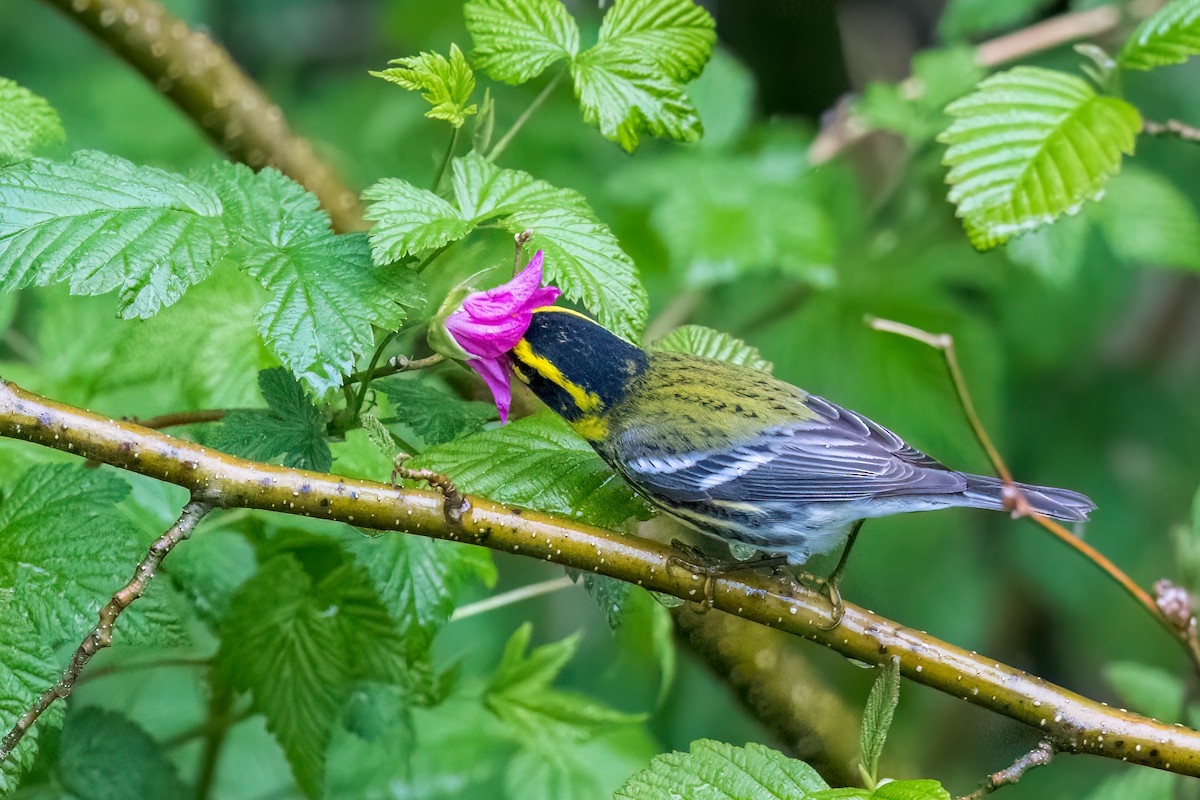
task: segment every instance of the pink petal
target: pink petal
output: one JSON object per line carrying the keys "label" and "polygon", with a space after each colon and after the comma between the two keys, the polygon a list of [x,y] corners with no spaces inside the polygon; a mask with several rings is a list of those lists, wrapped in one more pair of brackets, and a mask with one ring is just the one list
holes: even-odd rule
{"label": "pink petal", "polygon": [[509,368],[507,358],[479,358],[469,360],[465,363],[478,373],[491,391],[498,411],[501,423],[506,424],[511,406],[512,398]]}
{"label": "pink petal", "polygon": [[473,319],[461,309],[448,316],[445,325],[446,329],[467,352],[483,358],[493,358],[498,357],[509,351],[521,338],[531,322],[531,311],[518,311],[495,321],[480,322]]}
{"label": "pink petal", "polygon": [[525,268],[512,279],[504,284],[481,293],[472,294],[463,302],[462,307],[476,319],[495,319],[511,313],[515,309],[525,306],[529,300],[541,287],[543,276],[543,251],[538,250]]}

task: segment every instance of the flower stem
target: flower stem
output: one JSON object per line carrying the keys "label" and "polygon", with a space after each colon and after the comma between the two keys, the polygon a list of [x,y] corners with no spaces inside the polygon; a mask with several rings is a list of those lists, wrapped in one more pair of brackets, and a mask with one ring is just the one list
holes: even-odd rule
{"label": "flower stem", "polygon": [[432,185],[432,190],[436,193],[441,183],[447,168],[455,153],[459,137],[460,129],[455,127],[452,131],[449,143],[446,151],[440,164]]}
{"label": "flower stem", "polygon": [[394,340],[399,332],[389,332],[380,342],[373,354],[368,366],[361,378],[359,389],[355,398],[350,418],[351,422],[357,422],[368,389],[376,368],[385,348]]}
{"label": "flower stem", "polygon": [[486,158],[491,161],[495,161],[503,152],[514,137],[523,127],[562,81],[565,72],[559,72],[555,77],[551,79],[525,110],[494,146]]}

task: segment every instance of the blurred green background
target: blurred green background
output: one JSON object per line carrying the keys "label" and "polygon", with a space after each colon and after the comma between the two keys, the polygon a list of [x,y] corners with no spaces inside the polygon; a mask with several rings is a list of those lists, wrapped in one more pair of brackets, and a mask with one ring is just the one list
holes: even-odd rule
{"label": "blurred green background", "polygon": [[[844,93],[902,80],[920,50],[971,42],[1091,3],[929,1],[723,0],[711,3],[723,48],[690,90],[706,123],[707,139],[695,147],[648,141],[631,157],[581,122],[568,89],[558,92],[504,154],[502,163],[583,192],[638,264],[651,295],[651,333],[688,321],[726,330],[760,348],[782,378],[867,414],[957,469],[989,470],[961,414],[937,352],[869,329],[862,320],[867,313],[953,334],[979,410],[1018,480],[1083,490],[1099,503],[1086,538],[1147,587],[1159,578],[1195,579],[1194,567],[1179,557],[1173,532],[1187,538],[1192,496],[1200,479],[1200,252],[1160,247],[1163,224],[1200,243],[1200,146],[1146,138],[1102,204],[987,256],[970,249],[946,199],[940,148],[931,137],[945,123],[938,106],[905,105],[909,136],[881,132],[819,167],[806,158],[819,118]],[[842,587],[847,598],[889,617],[1102,700],[1127,706],[1105,674],[1114,662],[1139,662],[1178,676],[1188,671],[1183,654],[1136,605],[1082,560],[1032,526],[1000,515],[960,510],[870,522]],[[424,118],[421,98],[366,76],[393,57],[469,43],[458,3],[408,0],[172,0],[167,7],[222,40],[353,187],[392,175],[424,182],[444,150],[444,129]],[[0,373],[38,393],[114,415],[149,415],[188,408],[257,404],[254,371],[267,363],[238,298],[213,280],[149,323],[117,321],[109,299],[69,298],[55,289],[0,296]],[[452,624],[438,641],[439,658],[490,670],[512,630],[531,618],[537,643],[582,630],[581,654],[568,666],[564,682],[627,711],[648,711],[653,741],[633,742],[610,771],[619,780],[657,751],[686,748],[696,738],[779,744],[685,646],[671,643],[648,609],[612,635],[592,600],[578,587]],[[72,148],[94,148],[181,171],[221,158],[193,126],[142,79],[55,11],[33,0],[6,0],[0,4],[0,72],[44,96],[62,113]],[[881,772],[898,777],[935,777],[961,793],[1034,743],[1033,731],[907,682]],[[95,678],[81,686],[73,703],[119,709],[167,742],[204,719],[205,692],[185,665]],[[286,764],[258,718],[236,724],[221,762],[218,797],[291,797]],[[1181,117],[1200,124],[1200,62],[1128,79],[1125,95],[1151,118]],[[1004,793],[1013,798],[1078,797],[1123,765],[1064,757]],[[800,644],[852,709],[860,709],[874,674],[822,649]],[[179,493],[139,481],[132,524],[160,529]],[[500,590],[555,577],[556,567],[500,556]],[[949,101],[977,76],[954,74],[952,50],[925,78]],[[498,130],[504,130],[541,86],[497,89]],[[9,478],[34,452],[27,446],[4,443],[0,478]],[[169,752],[183,774],[194,772],[199,743],[184,737]],[[1075,71],[1081,57],[1062,47],[1027,60]],[[678,650],[678,669],[661,704],[657,703],[664,649]],[[569,2],[587,32],[599,26],[600,9]],[[461,796],[444,785],[395,796]],[[197,543],[182,562],[229,549]],[[879,119],[896,110],[868,91]],[[491,258],[509,245],[499,242],[470,257]],[[229,365],[218,374],[203,368],[210,358]]]}

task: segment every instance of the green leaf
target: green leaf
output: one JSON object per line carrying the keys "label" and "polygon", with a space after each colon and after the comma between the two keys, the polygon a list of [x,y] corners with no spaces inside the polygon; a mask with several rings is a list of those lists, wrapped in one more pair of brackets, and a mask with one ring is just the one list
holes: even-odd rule
{"label": "green leaf", "polygon": [[472,57],[477,66],[495,79],[511,84],[520,84],[528,81],[559,60],[575,58],[579,47],[579,31],[575,22],[562,3],[557,0],[472,0],[463,6],[467,27],[474,43]]}
{"label": "green leaf", "polygon": [[395,59],[388,62],[396,67],[380,71],[370,71],[372,75],[397,84],[406,89],[422,92],[422,97],[433,106],[424,116],[446,121],[458,129],[466,122],[466,117],[476,113],[477,107],[468,103],[475,86],[474,75],[463,54],[456,44],[450,44],[450,59],[438,53],[422,52],[417,56]]}
{"label": "green leaf", "polygon": [[584,573],[582,577],[585,588],[604,615],[611,630],[615,630],[620,626],[623,616],[623,611],[631,593],[633,586],[629,583],[606,576],[592,573]]}
{"label": "green leaf", "polygon": [[309,797],[320,796],[324,781],[327,747],[352,685],[360,679],[392,683],[401,680],[404,652],[390,617],[361,573],[345,565],[334,568],[318,581],[311,578],[295,555],[284,553],[270,558],[234,595],[220,630],[221,645],[215,664],[219,677],[238,689],[253,692],[253,708],[265,716],[267,727],[281,744],[301,789]]}
{"label": "green leaf", "polygon": [[261,371],[259,378],[261,392],[268,405],[268,410],[236,410],[228,412],[214,433],[211,446],[228,453],[258,461],[280,460],[285,466],[327,473],[332,463],[332,457],[326,437],[326,421],[324,413],[314,405],[291,373],[281,367]]}
{"label": "green leaf", "polygon": [[893,781],[878,787],[871,795],[871,800],[951,800],[951,794],[936,780],[907,780],[905,781]]}
{"label": "green leaf", "polygon": [[1169,773],[1151,769],[1128,769],[1109,777],[1099,783],[1095,789],[1083,795],[1083,800],[1150,800],[1171,800],[1174,796],[1174,788],[1178,782],[1178,777]]}
{"label": "green leaf", "polygon": [[[1083,264],[1088,241],[1093,227],[1087,215],[1060,218],[1053,224],[1030,231],[1010,240],[1005,246],[1007,255],[1012,262],[1031,270],[1053,285],[1064,286],[1075,278]],[[1094,207],[1098,210],[1109,205],[1107,200]]]}
{"label": "green leaf", "polygon": [[612,49],[619,49],[638,54],[666,77],[683,84],[699,76],[710,56],[715,39],[715,22],[706,10],[690,0],[617,0],[604,17],[599,34],[600,45]]}
{"label": "green leaf", "polygon": [[1098,96],[1084,80],[1061,72],[1033,67],[1019,67],[986,78],[973,93],[951,104],[946,112],[956,119],[938,140],[949,145],[943,162],[951,168],[946,179],[951,186],[949,196],[963,221],[971,242],[981,251],[995,246],[1017,234],[1047,223],[1063,213],[1075,213],[1085,200],[1098,198],[1110,176],[1120,169],[1122,153],[1131,154],[1142,121],[1136,108],[1117,98]]}
{"label": "green leaf", "polygon": [[[8,724],[17,719],[31,707],[38,697],[58,680],[63,666],[55,660],[21,607],[16,606],[16,592],[0,592],[0,718]],[[0,797],[11,797],[22,777],[33,764],[44,731],[61,722],[64,705],[59,703],[52,706],[26,734],[19,746],[0,765]]]}
{"label": "green leaf", "polygon": [[758,349],[727,333],[698,325],[686,325],[674,329],[653,344],[654,349],[663,351],[687,353],[707,358],[746,366],[769,374],[773,368],[772,363],[762,358]]}
{"label": "green leaf", "polygon": [[0,164],[29,157],[39,148],[65,141],[65,132],[58,114],[46,100],[9,79],[0,77]]}
{"label": "green leaf", "polygon": [[1008,0],[998,3],[991,0],[951,0],[945,7],[938,25],[938,33],[943,39],[958,40],[1015,26],[1031,20],[1036,12],[1052,4],[1051,0]]}
{"label": "green leaf", "polygon": [[85,707],[68,715],[63,730],[56,773],[70,796],[79,800],[122,800],[126,798],[179,797],[186,791],[163,747],[130,719],[116,712],[93,707]]}
{"label": "green leaf", "polygon": [[880,672],[870,691],[864,712],[860,733],[860,745],[862,766],[871,781],[867,785],[872,785],[877,777],[878,761],[883,749],[899,699],[900,682],[899,661],[898,657],[894,657],[882,665]]}
{"label": "green leaf", "polygon": [[1175,0],[1141,23],[1129,38],[1116,58],[1120,66],[1126,69],[1148,70],[1160,66],[1181,63],[1194,55],[1200,54],[1200,0]]}
{"label": "green leaf", "polygon": [[469,589],[481,582],[490,588],[496,581],[496,571],[489,551],[481,547],[395,533],[371,537],[363,536],[349,541],[346,546],[367,573],[396,624],[411,658],[427,650],[435,635],[446,623]]}
{"label": "green leaf", "polygon": [[410,467],[430,469],[449,475],[463,491],[479,494],[502,503],[522,506],[581,520],[603,527],[614,528],[631,517],[646,518],[647,507],[618,476],[610,470],[585,441],[576,434],[555,413],[547,411],[517,421],[495,430],[486,431],[426,450],[409,463]]}
{"label": "green leaf", "polygon": [[1105,200],[1089,210],[1112,250],[1122,259],[1132,264],[1200,269],[1200,220],[1190,198],[1164,176],[1143,169],[1129,168],[1113,179],[1105,193]]}
{"label": "green leaf", "polygon": [[313,195],[274,169],[255,174],[243,166],[218,165],[204,175],[205,182],[214,187],[230,211],[227,220],[239,239],[229,257],[258,280],[272,296],[256,316],[260,334],[280,360],[319,395],[342,384],[342,374],[351,372],[356,358],[374,347],[373,326],[395,331],[411,309],[423,308],[425,301],[420,277],[406,268],[373,268],[365,234],[334,235],[327,216]]}
{"label": "green leaf", "polygon": [[698,114],[683,90],[683,84],[697,76],[711,55],[716,26],[710,14],[690,0],[618,0],[605,16],[597,45],[577,57],[570,65],[576,93],[585,121],[598,126],[602,134],[631,153],[638,145],[640,132],[681,141],[698,141],[704,131]]}
{"label": "green leaf", "polygon": [[465,402],[420,380],[393,377],[377,381],[373,384],[385,393],[394,406],[397,419],[412,428],[429,445],[442,444],[478,430],[497,417],[495,405],[491,403],[475,402]]}
{"label": "green leaf", "polygon": [[1132,662],[1118,662],[1105,666],[1104,671],[1106,679],[1115,688],[1123,703],[1140,713],[1165,721],[1179,721],[1183,709],[1184,687],[1180,678],[1160,668]]}
{"label": "green leaf", "polygon": [[452,183],[457,204],[463,215],[476,223],[500,216],[502,226],[515,234],[530,229],[534,235],[527,249],[543,249],[547,274],[564,292],[566,296],[587,306],[607,328],[628,338],[637,339],[647,317],[647,297],[632,260],[624,252],[610,229],[599,221],[583,196],[573,190],[556,188],[521,171],[499,169],[476,153],[455,160],[452,167]]}
{"label": "green leaf", "polygon": [[674,752],[655,757],[648,768],[631,777],[614,796],[614,800],[777,800],[782,797],[791,800],[808,800],[829,787],[811,766],[758,744],[737,747],[719,742],[703,739],[692,742],[689,753]]}
{"label": "green leaf", "polygon": [[578,635],[535,648],[526,655],[532,634],[532,623],[526,623],[519,628],[508,641],[500,664],[485,694],[485,704],[510,730],[513,736],[526,747],[532,747],[548,753],[558,753],[566,745],[584,742],[616,726],[627,725],[644,719],[644,715],[628,714],[611,709],[585,696],[552,687],[552,683],[577,650]]}
{"label": "green leaf", "polygon": [[189,287],[206,277],[227,246],[227,233],[221,218],[222,204],[212,191],[183,176],[92,151],[82,151],[63,164],[35,158],[0,168],[0,288],[7,290],[67,281],[73,294],[96,295],[118,290],[118,309],[122,317],[147,317],[178,300]]}
{"label": "green leaf", "polygon": [[870,128],[891,130],[918,144],[933,140],[946,126],[945,106],[973,89],[987,72],[977,64],[975,48],[960,46],[922,51],[913,57],[912,77],[901,84],[870,83],[855,108]]}
{"label": "green leaf", "polygon": [[445,245],[464,236],[474,228],[474,223],[466,219],[450,204],[436,195],[399,179],[387,178],[378,182],[363,192],[363,197],[369,204],[365,219],[377,221],[369,233],[374,263],[384,265],[400,260],[409,255]]}

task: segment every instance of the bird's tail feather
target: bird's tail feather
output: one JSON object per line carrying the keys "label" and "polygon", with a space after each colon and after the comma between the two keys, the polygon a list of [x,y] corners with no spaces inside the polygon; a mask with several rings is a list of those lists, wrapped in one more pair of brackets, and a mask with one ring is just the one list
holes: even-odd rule
{"label": "bird's tail feather", "polygon": [[[1084,521],[1096,506],[1089,498],[1080,493],[1065,489],[1016,483],[1033,510],[1047,517],[1064,521]],[[1005,484],[1001,479],[989,476],[965,474],[969,486],[963,494],[969,505],[980,508],[1002,510],[1006,508],[1004,497]]]}

